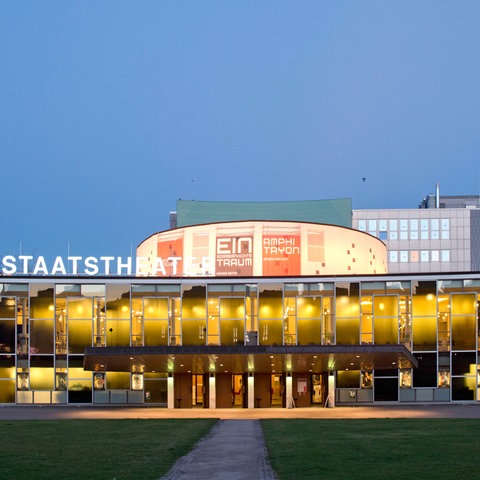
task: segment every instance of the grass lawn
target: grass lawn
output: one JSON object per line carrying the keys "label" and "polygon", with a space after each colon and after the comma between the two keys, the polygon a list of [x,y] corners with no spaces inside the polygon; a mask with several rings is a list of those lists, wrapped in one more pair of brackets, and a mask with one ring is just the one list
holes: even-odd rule
{"label": "grass lawn", "polygon": [[406,478],[439,480],[457,478],[461,479],[480,478],[480,467],[478,457],[480,449],[480,419],[400,419],[328,420],[288,419],[284,420],[264,420],[262,423],[271,463],[281,480],[294,479],[350,479],[389,480]]}
{"label": "grass lawn", "polygon": [[196,442],[216,423],[216,419],[198,419],[150,420],[31,420],[0,421],[0,428],[2,443],[0,450],[0,478],[20,480],[53,479],[114,479],[118,480],[137,479],[157,479],[167,472],[177,459],[187,453]]}

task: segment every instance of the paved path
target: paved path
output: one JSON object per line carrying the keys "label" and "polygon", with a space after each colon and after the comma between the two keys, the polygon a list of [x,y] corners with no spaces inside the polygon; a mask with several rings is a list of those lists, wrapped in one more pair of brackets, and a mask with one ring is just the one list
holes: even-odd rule
{"label": "paved path", "polygon": [[207,436],[200,441],[191,452],[177,461],[170,471],[162,480],[207,480],[211,479],[234,480],[272,480],[276,477],[268,462],[266,449],[261,425],[259,420],[220,420],[212,429]]}

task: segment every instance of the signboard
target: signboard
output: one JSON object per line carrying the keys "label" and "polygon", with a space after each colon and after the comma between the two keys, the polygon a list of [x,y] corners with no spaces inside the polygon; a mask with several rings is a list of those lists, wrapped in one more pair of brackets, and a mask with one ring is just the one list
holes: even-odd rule
{"label": "signboard", "polygon": [[253,236],[223,236],[216,239],[216,276],[253,276]]}
{"label": "signboard", "polygon": [[300,261],[301,257],[300,244],[301,239],[300,235],[273,235],[263,235],[262,243],[263,263],[263,274],[267,276],[291,276],[300,275]]}

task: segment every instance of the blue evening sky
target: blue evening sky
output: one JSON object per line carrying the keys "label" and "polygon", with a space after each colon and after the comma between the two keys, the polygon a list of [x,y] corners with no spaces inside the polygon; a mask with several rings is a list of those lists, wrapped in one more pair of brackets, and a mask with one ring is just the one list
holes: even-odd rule
{"label": "blue evening sky", "polygon": [[414,208],[438,181],[443,195],[480,193],[480,54],[480,1],[405,0],[273,1],[101,1],[1,1],[0,6],[0,115],[1,207],[0,256],[9,254],[58,255],[128,255],[143,238],[168,227],[168,212],[175,209],[177,199],[220,201],[268,201],[352,198],[354,208]]}

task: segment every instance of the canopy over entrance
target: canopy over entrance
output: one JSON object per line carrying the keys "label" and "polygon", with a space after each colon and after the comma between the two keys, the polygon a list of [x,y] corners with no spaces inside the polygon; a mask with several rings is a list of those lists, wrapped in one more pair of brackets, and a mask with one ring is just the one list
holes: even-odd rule
{"label": "canopy over entrance", "polygon": [[271,346],[233,346],[229,347],[211,346],[116,347],[89,347],[85,348],[84,369],[94,371],[186,373],[196,374],[209,373],[227,373],[238,374],[246,372],[260,373],[303,372],[317,373],[340,370],[360,370],[414,368],[418,366],[417,360],[405,346],[399,345],[339,345]]}

